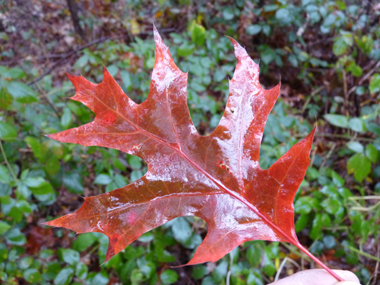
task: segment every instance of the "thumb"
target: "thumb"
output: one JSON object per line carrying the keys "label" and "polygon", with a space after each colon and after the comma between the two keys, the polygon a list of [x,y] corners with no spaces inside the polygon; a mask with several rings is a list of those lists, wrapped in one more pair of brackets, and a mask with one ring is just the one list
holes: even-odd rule
{"label": "thumb", "polygon": [[345,281],[339,282],[324,269],[314,269],[310,270],[302,271],[280,280],[270,284],[273,285],[332,285],[356,285],[360,284],[360,283],[356,275],[349,271],[339,270],[334,270],[334,272],[340,276]]}

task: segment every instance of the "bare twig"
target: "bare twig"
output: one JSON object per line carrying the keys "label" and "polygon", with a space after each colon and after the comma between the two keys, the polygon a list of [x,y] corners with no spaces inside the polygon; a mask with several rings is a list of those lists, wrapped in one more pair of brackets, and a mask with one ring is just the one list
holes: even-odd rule
{"label": "bare twig", "polygon": [[377,280],[377,276],[379,268],[380,257],[380,246],[378,243],[377,248],[377,257],[379,260],[377,260],[374,272],[373,278],[374,282],[373,280],[373,285],[376,285]]}
{"label": "bare twig", "polygon": [[317,90],[312,91],[312,92],[309,97],[305,102],[301,110],[301,113],[303,113],[306,109],[309,103],[313,97],[315,95],[322,91],[324,88],[325,90],[325,86],[321,86],[316,89]]}
{"label": "bare twig", "polygon": [[374,73],[380,68],[380,61],[378,61],[371,70],[368,71],[360,80],[357,85],[351,88],[348,92],[348,96],[354,92],[355,92],[358,86],[359,86],[365,81]]}
{"label": "bare twig", "polygon": [[[325,137],[338,138],[350,140],[354,138],[351,136],[339,134],[335,134],[321,133],[317,133],[316,132],[315,137]],[[370,142],[373,142],[375,139],[370,138],[356,137],[355,140]],[[303,134],[295,134],[294,137],[305,137],[305,135]]]}
{"label": "bare twig", "polygon": [[349,200],[374,200],[379,199],[380,201],[380,196],[377,196],[373,195],[371,196],[366,196],[360,197],[356,196],[348,197]]}
{"label": "bare twig", "polygon": [[[54,64],[46,71],[40,76],[27,84],[28,85],[33,85],[44,78],[44,77],[52,72],[52,71],[69,58],[78,52],[83,50],[84,49],[93,45],[105,42],[123,38],[127,38],[126,34],[121,36],[113,37],[105,37],[97,39],[82,46],[68,53]],[[166,32],[175,31],[175,29],[171,28],[167,29],[163,29],[159,31],[163,32]],[[150,32],[143,32],[135,36],[150,34]]]}
{"label": "bare twig", "polygon": [[348,106],[349,94],[348,96],[347,85],[347,78],[345,70],[343,69],[342,73],[343,77],[343,82],[344,98],[344,104],[345,112],[346,116],[349,116]]}
{"label": "bare twig", "polygon": [[15,182],[16,181],[18,180],[16,175],[13,169],[9,163],[4,150],[0,139],[0,150],[2,154],[4,161],[7,166],[8,169],[11,174],[11,175]]}
{"label": "bare twig", "polygon": [[72,18],[74,28],[77,34],[81,37],[83,41],[86,41],[86,37],[84,32],[81,26],[80,25],[78,13],[78,7],[76,1],[72,0],[67,0],[67,4],[71,15],[71,20]]}
{"label": "bare twig", "polygon": [[274,280],[275,282],[278,281],[279,278],[283,268],[285,265],[287,261],[288,261],[293,264],[293,265],[299,269],[300,269],[300,265],[297,263],[292,259],[288,257],[285,257],[283,261],[281,263],[279,268],[277,272]]}
{"label": "bare twig", "polygon": [[357,249],[353,247],[348,245],[343,244],[341,244],[345,247],[349,249],[354,252],[366,257],[373,260],[378,261],[380,262],[380,258],[376,257],[372,255]]}
{"label": "bare twig", "polygon": [[27,85],[33,85],[44,78],[46,75],[50,74],[53,70],[70,57],[80,51],[90,46],[110,40],[110,38],[106,37],[105,37],[93,41],[78,48],[67,54],[62,58],[59,60],[54,64],[46,71],[40,76],[34,80],[28,83]]}
{"label": "bare twig", "polygon": [[326,156],[327,157],[324,157],[323,161],[320,166],[319,171],[322,169],[327,161],[328,158],[330,157],[334,150],[336,146],[336,142],[335,144],[334,142],[331,148]]}

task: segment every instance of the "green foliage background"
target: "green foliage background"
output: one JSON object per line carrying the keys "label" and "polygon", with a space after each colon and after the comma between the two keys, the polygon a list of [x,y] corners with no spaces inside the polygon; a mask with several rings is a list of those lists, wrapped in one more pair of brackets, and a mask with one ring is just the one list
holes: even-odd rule
{"label": "green foliage background", "polygon": [[185,264],[207,233],[207,225],[200,218],[180,217],[146,234],[102,266],[108,244],[107,237],[94,232],[76,236],[72,231],[43,227],[42,222],[77,210],[83,201],[82,196],[91,196],[122,187],[139,178],[146,172],[146,165],[139,158],[110,149],[59,143],[42,136],[91,122],[94,116],[86,107],[68,99],[75,91],[63,73],[81,74],[94,82],[101,82],[104,65],[135,102],[142,102],[148,94],[154,59],[154,44],[152,38],[152,21],[157,25],[179,68],[189,72],[188,103],[193,121],[201,135],[210,134],[220,121],[228,94],[228,79],[232,77],[236,61],[231,44],[224,35],[232,36],[243,45],[254,59],[260,60],[262,86],[272,88],[281,78],[282,90],[280,98],[268,119],[261,149],[260,166],[267,168],[317,124],[318,128],[311,155],[312,162],[295,199],[296,229],[300,242],[332,268],[352,270],[364,284],[375,284],[379,280],[380,242],[378,234],[380,226],[380,138],[379,113],[380,77],[380,6],[370,1],[329,1],[313,0],[291,1],[212,1],[88,1],[76,3],[81,26],[86,36],[76,36],[66,2],[53,0],[17,1],[0,0],[0,136],[1,142],[0,171],[0,282],[7,284],[223,284],[264,284],[315,265],[290,244],[259,241],[247,242],[216,263],[171,269],[169,265]]}

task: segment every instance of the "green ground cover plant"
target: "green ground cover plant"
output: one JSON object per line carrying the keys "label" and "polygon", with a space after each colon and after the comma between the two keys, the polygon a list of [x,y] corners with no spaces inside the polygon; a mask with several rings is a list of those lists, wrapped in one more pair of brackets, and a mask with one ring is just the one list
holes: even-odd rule
{"label": "green ground cover plant", "polygon": [[162,33],[180,70],[189,72],[188,105],[193,122],[200,134],[209,135],[218,124],[224,110],[228,92],[228,81],[233,75],[235,63],[232,47],[224,34],[238,39],[253,59],[260,59],[260,83],[268,90],[282,80],[281,95],[267,121],[260,154],[260,166],[264,169],[269,167],[317,123],[318,131],[311,153],[311,163],[295,198],[295,228],[300,242],[330,267],[350,270],[357,274],[363,284],[376,284],[378,279],[380,207],[379,123],[380,66],[379,7],[368,1],[247,1],[203,3],[162,1],[156,2],[134,1],[111,1],[77,4],[80,25],[85,35],[84,39],[76,31],[66,2],[56,1],[0,1],[1,11],[0,36],[0,136],[1,142],[0,171],[0,280],[7,284],[112,284],[119,282],[126,284],[224,284],[229,280],[230,284],[263,284],[313,266],[313,262],[295,248],[285,243],[254,241],[244,243],[218,262],[173,269],[167,266],[184,264],[203,240],[207,231],[207,224],[199,218],[183,217],[174,220],[146,234],[102,266],[109,241],[103,234],[91,233],[76,236],[70,231],[45,227],[41,223],[77,210],[83,202],[82,198],[108,192],[139,179],[147,170],[146,164],[138,158],[110,149],[63,144],[50,140],[43,135],[82,125],[93,120],[94,114],[81,104],[68,100],[76,92],[63,73],[82,74],[94,82],[102,82],[104,65],[129,96],[138,103],[145,100],[150,88],[150,75],[154,62],[154,45],[151,30],[151,18]]}

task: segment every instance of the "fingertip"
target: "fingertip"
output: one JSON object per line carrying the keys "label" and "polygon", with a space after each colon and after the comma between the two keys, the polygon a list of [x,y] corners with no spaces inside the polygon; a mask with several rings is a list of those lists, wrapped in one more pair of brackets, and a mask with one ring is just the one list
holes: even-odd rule
{"label": "fingertip", "polygon": [[333,285],[355,285],[360,284],[360,282],[358,278],[353,272],[345,270],[333,270],[336,274],[340,276],[345,281],[338,282],[335,284]]}

